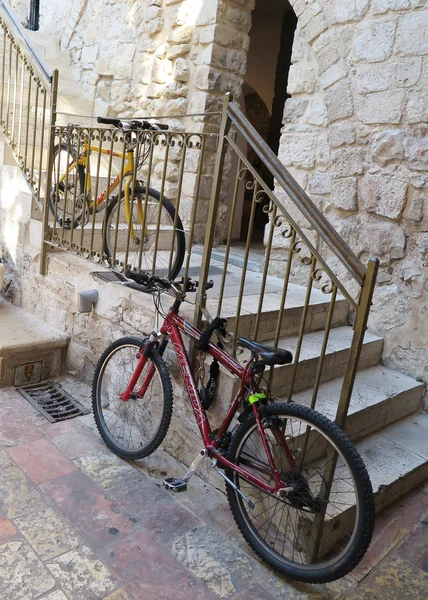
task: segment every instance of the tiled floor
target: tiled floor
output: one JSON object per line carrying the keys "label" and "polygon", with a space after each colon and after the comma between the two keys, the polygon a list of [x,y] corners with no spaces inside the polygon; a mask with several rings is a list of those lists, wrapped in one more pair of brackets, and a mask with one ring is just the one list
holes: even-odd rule
{"label": "tiled floor", "polygon": [[102,443],[94,430],[91,415],[61,424],[50,424],[14,390],[2,390],[0,394],[0,593],[1,600],[94,600],[98,599],[121,600],[212,600],[222,598],[233,600],[315,599],[416,600],[428,599],[428,487],[419,489],[378,518],[372,546],[363,561],[351,575],[340,581],[325,586],[308,586],[294,583],[277,576],[258,561],[238,535],[222,493],[195,476],[186,494],[170,496],[159,483],[166,474],[180,476],[182,467],[160,449],[147,460],[132,465],[113,456]]}

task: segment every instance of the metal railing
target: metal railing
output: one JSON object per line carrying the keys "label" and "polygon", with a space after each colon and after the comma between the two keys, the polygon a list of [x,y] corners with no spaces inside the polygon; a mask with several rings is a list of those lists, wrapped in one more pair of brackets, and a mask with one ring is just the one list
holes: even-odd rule
{"label": "metal railing", "polygon": [[[126,130],[126,120],[124,129],[113,129],[75,125],[55,127],[53,153],[51,159],[51,187],[44,206],[48,226],[45,231],[44,244],[62,249],[119,271],[131,269],[174,278],[182,275],[188,278],[191,265],[191,249],[194,243],[201,243],[205,234],[206,220],[201,212],[210,202],[204,179],[208,155],[215,153],[218,134],[173,130],[138,129],[135,120],[131,130]],[[177,130],[177,117],[169,117],[169,123],[173,118]]]}
{"label": "metal railing", "polygon": [[[226,313],[233,328],[234,344],[243,333],[258,341],[269,341],[275,346],[281,345],[283,337],[286,348],[293,344],[294,361],[288,368],[270,370],[269,382],[272,392],[291,400],[303,389],[312,389],[310,405],[316,407],[320,386],[337,368],[336,377],[344,376],[343,385],[337,407],[336,422],[344,428],[366,328],[378,266],[378,259],[372,259],[364,266],[239,110],[238,106],[226,95],[222,119],[207,228],[200,273],[201,284],[198,290],[194,319],[199,324],[207,308],[218,315]],[[234,245],[233,225],[242,189],[241,181],[252,205],[240,270],[231,277],[229,264]],[[327,349],[334,327],[347,324],[347,311],[342,312],[349,305],[353,326],[353,334],[347,359],[339,369]],[[253,253],[254,243],[253,239],[255,215],[261,207],[268,219],[264,235],[264,254],[256,280],[248,269]],[[222,210],[222,198],[226,196],[225,185],[233,192],[228,225],[221,257],[214,250],[216,225]],[[211,299],[206,292],[205,284],[215,264],[219,265],[222,272],[216,297]],[[306,340],[311,340],[316,332],[318,353],[315,363],[304,359],[303,352]],[[272,256],[280,248],[280,270],[270,275]],[[242,137],[258,160],[251,162],[236,137]],[[319,295],[324,294],[328,305],[324,313],[316,315],[313,310],[320,302]],[[291,321],[286,310],[299,305],[300,315],[298,322]],[[226,157],[229,165],[234,159],[237,166],[225,182],[224,173]],[[268,326],[262,322],[267,312],[269,316]],[[274,189],[266,182],[274,180]]]}
{"label": "metal railing", "polygon": [[31,43],[26,39],[25,32],[11,8],[4,1],[0,1],[0,128],[5,137],[14,157],[21,168],[35,200],[41,210],[43,203],[43,188],[50,189],[49,172],[47,168],[52,146],[52,127],[55,122],[58,81],[58,70],[51,72],[44,63]]}

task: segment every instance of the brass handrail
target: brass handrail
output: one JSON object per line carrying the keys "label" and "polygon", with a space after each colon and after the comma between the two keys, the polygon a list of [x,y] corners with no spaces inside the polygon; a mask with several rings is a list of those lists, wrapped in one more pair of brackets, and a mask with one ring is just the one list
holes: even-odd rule
{"label": "brass handrail", "polygon": [[53,72],[49,68],[39,54],[32,43],[26,38],[26,31],[20,22],[15,12],[7,3],[2,0],[0,0],[0,5],[1,17],[7,24],[10,31],[14,31],[16,33],[15,38],[15,42],[19,47],[22,53],[30,59],[32,66],[36,68],[44,79],[47,86],[51,84],[53,76]]}
{"label": "brass handrail", "polygon": [[282,164],[278,158],[249,122],[243,116],[235,102],[230,102],[228,106],[228,115],[239,131],[250,145],[254,149],[265,164],[269,164],[270,172],[289,196],[293,202],[326,244],[341,261],[361,287],[365,273],[365,268],[357,257],[321,212]]}

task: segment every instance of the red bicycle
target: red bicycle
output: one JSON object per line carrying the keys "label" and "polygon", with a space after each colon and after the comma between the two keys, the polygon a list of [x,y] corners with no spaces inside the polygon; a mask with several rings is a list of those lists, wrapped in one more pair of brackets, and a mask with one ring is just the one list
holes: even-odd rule
{"label": "red bicycle", "polygon": [[[96,367],[92,390],[93,412],[101,436],[113,452],[126,459],[140,459],[149,455],[161,444],[168,430],[173,410],[173,391],[168,369],[162,355],[171,340],[204,445],[183,479],[171,478],[163,482],[171,491],[183,491],[201,460],[208,456],[216,470],[226,481],[226,491],[231,510],[241,533],[254,551],[273,568],[293,579],[311,583],[328,582],[342,577],[356,566],[368,548],[374,525],[374,504],[371,483],[365,466],[355,447],[339,428],[324,416],[308,407],[293,403],[278,403],[271,398],[264,374],[266,368],[292,363],[291,352],[240,338],[237,343],[251,352],[251,359],[242,365],[224,349],[226,320],[216,317],[202,333],[178,314],[187,291],[196,291],[197,283],[190,280],[186,287],[168,280],[129,272],[122,283],[137,290],[154,292],[156,308],[165,319],[158,333],[152,333],[148,339],[125,337],[114,342],[105,350]],[[214,397],[219,364],[240,380],[240,387],[219,429],[212,431],[206,414]],[[200,365],[204,364],[205,354],[213,356],[208,384],[200,376],[199,386],[194,379],[182,335],[192,338],[201,353]],[[167,314],[162,310],[161,295],[166,292],[175,299]],[[209,341],[215,332],[219,341],[215,344]]]}

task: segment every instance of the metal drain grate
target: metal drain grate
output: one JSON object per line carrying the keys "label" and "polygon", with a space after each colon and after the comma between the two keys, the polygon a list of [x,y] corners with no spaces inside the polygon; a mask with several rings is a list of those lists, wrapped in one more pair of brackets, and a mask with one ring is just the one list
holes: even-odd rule
{"label": "metal drain grate", "polygon": [[40,384],[17,388],[17,391],[43,415],[51,422],[58,422],[70,419],[87,414],[91,411],[87,409],[63,389],[60,385],[54,382],[49,382]]}

